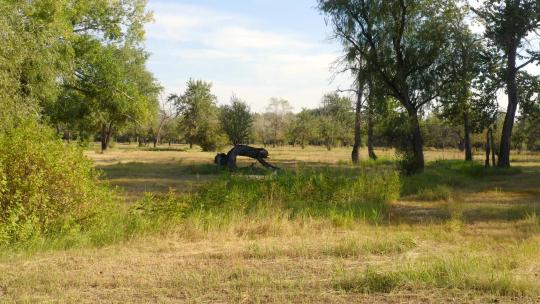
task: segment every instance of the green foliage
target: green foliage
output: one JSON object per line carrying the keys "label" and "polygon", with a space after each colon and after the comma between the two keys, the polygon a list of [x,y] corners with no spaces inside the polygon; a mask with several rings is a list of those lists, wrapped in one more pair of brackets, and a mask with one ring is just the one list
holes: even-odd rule
{"label": "green foliage", "polygon": [[27,241],[56,234],[65,234],[84,230],[98,223],[114,206],[113,202],[114,196],[105,186],[98,184],[98,175],[90,161],[85,158],[80,150],[72,147],[66,147],[60,140],[55,140],[50,130],[32,123],[26,123],[5,133],[0,135],[0,206],[3,211],[0,215],[0,245]]}
{"label": "green foliage", "polygon": [[409,145],[403,146],[406,150],[404,155],[406,160],[405,171],[409,173],[421,172],[424,167],[424,160],[419,118],[422,109],[433,102],[438,96],[455,82],[455,72],[452,67],[455,51],[455,41],[451,39],[452,25],[457,18],[459,22],[463,18],[456,2],[442,0],[402,1],[398,3],[392,1],[318,0],[319,8],[328,18],[332,24],[335,36],[342,44],[349,60],[354,59],[359,62],[365,63],[364,70],[377,77],[371,80],[382,86],[386,95],[394,97],[400,103],[401,109],[409,118],[409,125],[405,139],[410,141]]}
{"label": "green foliage", "polygon": [[339,140],[343,145],[352,142],[352,129],[351,127],[354,123],[354,114],[352,110],[352,100],[349,98],[340,96],[336,93],[327,94],[323,97],[322,106],[319,110],[319,125],[321,138],[328,150],[331,150]]}
{"label": "green foliage", "polygon": [[158,108],[158,95],[161,89],[151,73],[147,71],[145,66],[148,55],[142,50],[130,45],[120,46],[114,44],[104,45],[98,40],[87,37],[81,37],[75,46],[75,53],[77,58],[75,72],[76,77],[73,81],[66,83],[64,92],[56,106],[48,109],[53,122],[64,122],[72,129],[76,128],[80,132],[93,132],[100,131],[105,150],[113,132],[131,123],[141,125],[153,118]]}
{"label": "green foliage", "polygon": [[225,144],[225,138],[219,125],[218,108],[216,104],[216,98],[211,92],[212,84],[201,80],[194,80],[190,79],[187,83],[187,88],[183,95],[179,95],[173,94],[169,96],[169,100],[173,101],[180,118],[180,127],[189,145],[198,144],[202,147],[204,151],[213,151]]}
{"label": "green foliage", "polygon": [[313,110],[302,109],[302,111],[294,116],[291,122],[288,127],[287,136],[293,144],[299,143],[303,149],[306,144],[315,139],[318,134],[317,130],[318,128],[318,122],[315,114]]}
{"label": "green foliage", "polygon": [[234,145],[249,143],[248,142],[252,133],[253,120],[253,116],[248,105],[243,101],[234,95],[231,99],[231,104],[222,106],[220,113],[220,123],[224,131],[229,138],[229,141]]}

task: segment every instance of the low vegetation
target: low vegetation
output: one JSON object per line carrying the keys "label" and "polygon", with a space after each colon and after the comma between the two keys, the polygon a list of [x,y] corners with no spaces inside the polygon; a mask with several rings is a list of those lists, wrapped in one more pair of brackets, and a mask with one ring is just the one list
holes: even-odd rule
{"label": "low vegetation", "polygon": [[[506,300],[517,299],[533,301],[538,296],[534,277],[540,266],[535,262],[540,248],[538,211],[536,203],[539,195],[537,185],[526,182],[539,176],[535,169],[493,169],[457,161],[437,161],[428,164],[425,173],[413,176],[401,176],[392,161],[371,162],[358,166],[343,163],[287,168],[276,174],[267,174],[259,169],[246,167],[233,174],[199,163],[171,163],[177,170],[160,170],[168,166],[157,161],[170,159],[164,152],[133,150],[122,155],[129,160],[129,153],[151,153],[155,163],[112,164],[104,169],[113,186],[125,170],[135,183],[140,179],[169,179],[172,173],[179,180],[205,176],[200,185],[190,190],[180,183],[166,193],[158,188],[107,209],[107,213],[79,229],[45,230],[32,238],[4,244],[0,258],[6,267],[0,277],[2,297],[8,301],[51,300],[51,290],[67,301],[80,299],[79,293],[92,288],[100,298],[116,301],[132,299],[129,294],[137,289],[152,289],[159,285],[168,291],[159,298],[162,303],[197,298],[205,301],[239,301],[245,297],[251,302],[280,302],[304,299],[319,300],[321,295],[329,302],[352,301],[376,301],[384,294],[397,301],[408,300],[412,290],[416,299]],[[125,194],[121,188],[114,191],[102,183],[101,188],[110,198],[104,202],[117,201]],[[16,267],[28,261],[35,261],[38,271],[50,274],[46,277]],[[96,273],[88,283],[81,281],[75,269]],[[509,173],[515,181],[523,181],[517,188],[503,182]],[[134,271],[143,273],[141,280],[133,281]],[[153,299],[154,293],[142,293],[141,299]],[[36,261],[47,256],[47,265]],[[469,193],[480,193],[481,197],[469,197]],[[204,290],[194,282],[204,283]],[[187,156],[198,152],[182,152]],[[29,284],[21,284],[23,277]],[[127,266],[134,261],[136,267]]]}

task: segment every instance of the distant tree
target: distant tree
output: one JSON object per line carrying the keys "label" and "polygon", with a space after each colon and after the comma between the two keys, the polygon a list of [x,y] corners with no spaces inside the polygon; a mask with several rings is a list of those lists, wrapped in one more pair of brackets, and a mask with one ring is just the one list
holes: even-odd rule
{"label": "distant tree", "polygon": [[308,142],[313,139],[317,136],[318,123],[317,119],[313,110],[302,109],[302,111],[295,115],[293,119],[289,125],[288,132],[288,136],[293,144],[298,143],[303,150],[305,147]]}
{"label": "distant tree", "polygon": [[212,84],[201,80],[194,80],[190,79],[187,83],[187,88],[183,95],[179,95],[173,94],[169,96],[169,100],[173,101],[180,119],[180,128],[191,149],[194,144],[198,144],[206,151],[213,151],[223,144],[223,135],[219,126],[219,121],[218,114],[219,110],[216,104],[216,97],[211,93]]}
{"label": "distant tree", "polygon": [[511,138],[517,109],[519,104],[519,91],[517,79],[519,71],[527,65],[536,61],[540,61],[540,50],[531,48],[527,49],[527,46],[532,46],[527,39],[528,35],[533,34],[540,29],[540,1],[536,0],[485,0],[480,8],[473,10],[483,22],[485,26],[485,36],[500,50],[501,56],[505,63],[502,79],[506,86],[506,92],[508,96],[508,104],[505,119],[500,138],[500,148],[498,164],[499,167],[510,167],[510,162]]}
{"label": "distant tree", "polygon": [[252,133],[253,124],[254,118],[247,104],[236,96],[231,97],[230,105],[225,105],[221,107],[220,118],[220,122],[223,129],[232,144],[236,145],[248,143]]}
{"label": "distant tree", "polygon": [[352,105],[352,101],[350,98],[341,96],[335,92],[330,94],[327,94],[323,97],[322,104],[319,110],[320,116],[320,134],[324,142],[327,149],[331,150],[339,140],[343,144],[350,143],[352,134],[350,127],[354,122],[354,114]]}
{"label": "distant tree", "polygon": [[292,107],[287,99],[273,97],[270,100],[269,104],[266,109],[266,112],[264,116],[268,122],[267,126],[270,132],[270,140],[273,146],[281,142],[283,142],[285,133],[284,135],[288,115],[292,112]]}
{"label": "distant tree", "polygon": [[175,114],[171,104],[174,100],[169,97],[163,103],[159,105],[158,115],[151,123],[150,128],[150,132],[152,136],[153,146],[155,149],[159,141],[160,141],[163,129],[166,127],[168,122],[175,117]]}
{"label": "distant tree", "polygon": [[180,118],[178,117],[173,117],[164,124],[161,138],[170,145],[173,143],[177,143],[183,138],[183,134],[181,133],[180,122]]}
{"label": "distant tree", "polygon": [[252,138],[256,141],[262,143],[266,147],[270,141],[271,136],[270,132],[269,123],[268,113],[255,113],[253,116],[254,121],[252,131]]}

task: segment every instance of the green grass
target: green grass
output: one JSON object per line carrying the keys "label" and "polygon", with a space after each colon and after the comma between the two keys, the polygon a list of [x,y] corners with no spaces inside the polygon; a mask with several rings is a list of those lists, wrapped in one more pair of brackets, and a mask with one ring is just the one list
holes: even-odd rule
{"label": "green grass", "polygon": [[158,195],[142,200],[136,207],[143,215],[166,214],[166,213],[183,214],[188,218],[192,218],[202,222],[208,228],[213,227],[218,229],[239,218],[246,217],[262,218],[278,214],[292,219],[302,217],[313,217],[330,218],[337,226],[360,220],[372,222],[379,222],[384,219],[389,203],[397,198],[400,186],[398,176],[390,171],[371,172],[359,171],[354,175],[343,174],[338,170],[305,170],[293,172],[281,172],[276,175],[264,175],[222,174],[219,179],[202,187],[197,193],[180,195],[175,199],[166,197],[164,202]]}
{"label": "green grass", "polygon": [[519,278],[513,272],[519,263],[512,257],[503,257],[477,256],[466,254],[445,254],[441,256],[434,256],[403,264],[391,270],[378,270],[371,266],[359,273],[346,274],[338,281],[335,288],[365,293],[389,293],[395,290],[408,290],[422,288],[426,289],[439,288],[450,290],[472,291],[503,296],[537,295],[538,291],[535,284]]}
{"label": "green grass", "polygon": [[[264,172],[245,168],[233,174],[212,165],[157,164],[134,163],[120,164],[107,167],[106,176],[110,178],[131,177],[156,177],[183,178],[187,176],[212,175],[212,181],[204,183],[194,192],[177,193],[173,190],[167,194],[149,193],[130,206],[120,205],[99,223],[76,232],[65,231],[57,235],[51,235],[24,243],[14,245],[9,249],[35,251],[76,247],[101,246],[128,240],[140,235],[162,231],[189,222],[202,231],[226,229],[246,219],[260,220],[269,218],[287,221],[303,220],[313,218],[328,220],[335,227],[353,227],[357,222],[380,224],[386,223],[390,209],[390,204],[401,196],[414,195],[418,200],[435,201],[447,201],[451,199],[456,188],[466,188],[473,179],[478,183],[494,178],[520,173],[517,169],[504,170],[485,168],[477,164],[458,161],[438,161],[429,165],[424,173],[412,176],[400,176],[384,161],[376,165],[374,161],[370,166],[362,167],[341,166],[335,167],[301,168],[284,170],[276,174],[260,174]],[[479,218],[509,220],[519,220],[537,212],[531,206],[515,206],[504,209],[485,207],[459,211],[459,215],[451,217],[468,221]],[[364,243],[359,252],[374,252],[399,251],[400,245],[395,248],[393,241],[373,243],[369,250]],[[348,245],[354,255],[355,243],[340,244],[346,253]],[[250,231],[245,233],[257,235],[262,232]],[[453,205],[457,202],[447,202]]]}
{"label": "green grass", "polygon": [[447,160],[443,161],[436,161],[428,164],[423,173],[410,176],[406,176],[402,179],[403,185],[401,192],[403,196],[417,194],[425,197],[429,200],[442,199],[447,199],[450,195],[450,189],[459,188],[459,189],[468,188],[475,186],[491,179],[510,176],[518,174],[522,172],[520,168],[512,168],[504,169],[489,167],[487,168],[478,163],[453,160]]}
{"label": "green grass", "polygon": [[[33,300],[73,302],[90,291],[111,302],[130,302],[135,294],[143,302],[177,302],[187,297],[209,302],[374,302],[386,300],[395,302],[420,301],[427,298],[435,302],[487,300],[534,302],[538,296],[539,286],[537,282],[540,222],[537,212],[539,193],[537,168],[501,170],[461,161],[440,161],[429,163],[424,173],[413,176],[398,175],[394,160],[366,161],[356,167],[348,164],[301,164],[287,167],[276,174],[248,167],[232,173],[209,164],[186,161],[173,161],[167,152],[147,152],[163,156],[164,162],[134,162],[104,166],[108,179],[148,189],[148,193],[117,204],[117,208],[100,222],[82,229],[47,235],[42,238],[0,249],[1,264],[7,265],[0,274],[0,296],[7,294],[6,301],[21,302]],[[149,181],[164,182],[158,187],[148,186]],[[439,221],[431,221],[433,214],[442,214]],[[185,186],[200,181],[195,189]],[[426,221],[406,221],[418,217]]]}

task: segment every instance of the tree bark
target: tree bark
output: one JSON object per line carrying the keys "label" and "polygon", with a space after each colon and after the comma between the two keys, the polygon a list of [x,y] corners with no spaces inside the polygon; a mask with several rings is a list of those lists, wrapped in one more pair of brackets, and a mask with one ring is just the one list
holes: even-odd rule
{"label": "tree bark", "polygon": [[214,163],[218,165],[223,167],[227,167],[229,170],[233,170],[237,169],[236,160],[238,156],[243,156],[252,158],[258,161],[262,165],[267,168],[275,170],[278,170],[279,168],[268,163],[265,159],[267,159],[269,154],[267,150],[263,148],[255,148],[250,146],[242,145],[237,145],[226,154],[224,153],[220,153],[215,156]]}
{"label": "tree bark", "polygon": [[[377,160],[378,157],[375,153],[373,143],[373,117],[374,113],[373,108],[373,104],[374,100],[371,100],[371,96],[370,95],[370,99],[368,103],[368,107],[367,128],[367,141],[368,151],[369,157],[373,160]],[[370,94],[371,95],[371,91]]]}
{"label": "tree bark", "polygon": [[362,100],[363,96],[364,82],[363,78],[360,74],[360,71],[357,81],[358,81],[357,96],[355,111],[354,137],[354,142],[352,151],[351,155],[352,161],[355,165],[359,162],[360,158],[359,156],[361,144],[361,122]]}
{"label": "tree bark", "polygon": [[102,123],[101,140],[101,148],[102,152],[104,152],[108,149],[112,135],[113,129],[113,124],[112,122],[108,124],[106,123]]}
{"label": "tree bark", "polygon": [[500,167],[510,167],[510,162],[511,140],[513,126],[518,103],[517,89],[516,76],[517,76],[516,61],[517,50],[515,47],[511,47],[507,55],[508,55],[505,79],[508,97],[508,105],[501,135],[498,165]]}
{"label": "tree bark", "polygon": [[470,129],[469,114],[466,110],[464,113],[464,141],[465,157],[465,161],[473,161],[472,148],[470,136]]}
{"label": "tree bark", "polygon": [[494,138],[493,134],[493,130],[491,128],[489,132],[489,133],[491,144],[492,149],[491,150],[492,164],[495,168],[496,164],[496,152]]}
{"label": "tree bark", "polygon": [[108,149],[107,138],[107,131],[106,124],[104,123],[102,123],[101,138],[101,151],[104,152]]}
{"label": "tree bark", "polygon": [[485,167],[489,167],[490,165],[491,144],[491,140],[490,135],[491,129],[489,129],[486,133],[486,152],[485,163]]}
{"label": "tree bark", "polygon": [[418,172],[422,172],[424,170],[425,164],[423,149],[423,139],[417,112],[416,108],[412,113],[409,113],[412,125],[412,144],[413,160],[415,164],[414,173]]}

